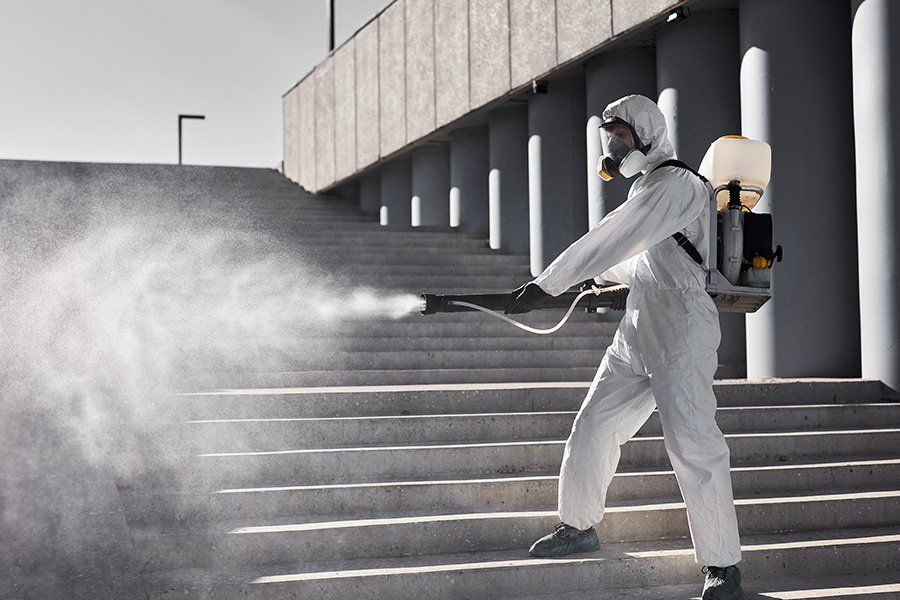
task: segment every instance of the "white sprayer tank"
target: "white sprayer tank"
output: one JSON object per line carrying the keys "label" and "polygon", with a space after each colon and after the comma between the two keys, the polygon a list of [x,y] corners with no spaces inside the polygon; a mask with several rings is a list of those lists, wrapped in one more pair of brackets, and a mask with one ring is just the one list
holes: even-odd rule
{"label": "white sprayer tank", "polygon": [[743,208],[751,209],[759,202],[760,194],[747,187],[764,190],[770,180],[771,160],[771,148],[767,143],[734,135],[721,137],[712,143],[701,164],[699,172],[708,179],[714,188],[736,181],[740,186],[740,205],[735,204],[729,205],[729,192],[726,188],[718,192],[716,199],[718,218],[718,236],[721,245],[717,268],[730,283],[760,287],[769,287],[770,271],[747,268],[741,278],[742,264],[746,259],[744,255],[744,217]]}
{"label": "white sprayer tank", "polygon": [[[766,142],[745,138],[741,136],[731,135],[721,137],[712,143],[701,163],[699,172],[708,179],[714,188],[737,179],[743,186],[753,186],[765,189],[770,180],[771,166],[771,148]],[[752,210],[760,198],[757,194],[746,190],[741,192],[741,203]],[[728,192],[724,190],[717,195],[717,210],[721,212],[728,202]]]}

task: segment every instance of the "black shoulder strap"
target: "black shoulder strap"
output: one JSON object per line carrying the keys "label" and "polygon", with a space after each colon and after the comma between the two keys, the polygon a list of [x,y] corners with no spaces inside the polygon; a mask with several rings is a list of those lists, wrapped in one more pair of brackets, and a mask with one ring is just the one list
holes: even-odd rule
{"label": "black shoulder strap", "polygon": [[[672,235],[678,245],[684,249],[688,254],[697,264],[702,266],[703,261],[701,256],[693,244],[682,234],[682,233],[678,232]],[[662,167],[672,166],[685,169],[689,171],[698,177],[704,182],[709,181],[696,171],[681,161],[675,159],[671,159],[663,162],[654,167],[650,173]]]}
{"label": "black shoulder strap", "polygon": [[695,170],[683,162],[677,159],[669,159],[655,166],[651,171],[652,172],[660,168],[665,167],[672,166],[682,168],[689,171],[699,178],[704,182],[708,181],[705,177]]}

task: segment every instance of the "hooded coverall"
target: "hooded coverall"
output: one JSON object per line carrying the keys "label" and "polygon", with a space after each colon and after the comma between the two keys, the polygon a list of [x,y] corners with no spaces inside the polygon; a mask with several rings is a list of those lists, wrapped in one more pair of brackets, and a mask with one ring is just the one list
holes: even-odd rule
{"label": "hooded coverall", "polygon": [[631,124],[643,143],[649,146],[646,168],[630,189],[627,200],[565,250],[534,281],[554,297],[585,279],[597,277],[630,285],[626,311],[577,416],[565,447],[558,492],[559,519],[579,529],[586,529],[603,519],[607,491],[620,458],[620,446],[633,437],[657,406],[664,437],[664,445],[684,499],[697,564],[726,567],[741,560],[739,534],[732,492],[729,449],[715,419],[717,403],[712,386],[721,334],[717,309],[705,289],[706,273],[670,236],[679,230],[691,241],[707,265],[710,230],[709,198],[706,186],[692,172],[676,167],[652,168],[676,155],[668,139],[664,117],[654,102],[642,96],[628,96],[607,106],[603,117],[618,116]]}

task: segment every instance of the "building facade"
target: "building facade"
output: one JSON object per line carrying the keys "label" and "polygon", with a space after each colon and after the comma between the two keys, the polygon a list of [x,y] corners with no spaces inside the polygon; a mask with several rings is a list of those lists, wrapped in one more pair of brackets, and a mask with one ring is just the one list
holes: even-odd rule
{"label": "building facade", "polygon": [[900,390],[900,194],[900,120],[893,118],[893,106],[900,97],[900,7],[888,0],[694,0],[395,0],[284,95],[284,173],[308,190],[358,196],[361,207],[391,226],[447,225],[484,238],[497,252],[528,253],[536,275],[564,248],[625,199],[629,181],[602,186],[594,170],[600,151],[597,124],[605,104],[631,92],[654,98],[666,116],[671,139],[681,160],[696,166],[710,143],[721,135],[737,133],[770,143],[773,154],[772,180],[759,208],[774,215],[776,241],[786,252],[773,277],[774,299],[750,316],[721,314],[720,362],[745,364],[749,377],[874,377]]}

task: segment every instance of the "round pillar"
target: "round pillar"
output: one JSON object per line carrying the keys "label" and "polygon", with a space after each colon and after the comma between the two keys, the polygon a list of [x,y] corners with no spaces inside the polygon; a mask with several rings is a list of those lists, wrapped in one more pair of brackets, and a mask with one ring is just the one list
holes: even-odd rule
{"label": "round pillar", "polygon": [[380,174],[377,169],[366,173],[359,178],[359,200],[360,208],[365,214],[374,215],[378,215],[381,204],[381,189]]}
{"label": "round pillar", "polygon": [[900,7],[891,0],[854,0],[852,22],[853,113],[855,126],[857,226],[859,245],[859,289],[861,340],[861,371],[863,377],[878,378],[896,392],[900,391],[900,187],[900,123],[896,116],[896,107],[900,101],[900,43],[897,38],[900,27]]}
{"label": "round pillar", "polygon": [[459,217],[458,226],[461,231],[481,236],[487,238],[489,231],[489,211],[488,192],[489,148],[487,127],[456,130],[450,134],[450,186],[459,196]]}
{"label": "round pillar", "polygon": [[488,128],[489,156],[489,187],[490,227],[495,233],[491,240],[491,247],[510,254],[526,254],[529,250],[528,179],[527,168],[528,118],[527,105],[520,104],[491,111]]}
{"label": "round pillar", "polygon": [[426,145],[414,149],[412,153],[411,190],[412,198],[418,198],[417,206],[420,218],[419,222],[413,222],[412,226],[449,226],[450,214],[448,197],[449,187],[449,151],[446,144]]}
{"label": "round pillar", "polygon": [[411,167],[409,158],[401,158],[386,163],[382,166],[380,181],[380,196],[381,200],[380,221],[382,225],[400,226],[409,227],[411,223]]}
{"label": "round pillar", "polygon": [[[741,130],[739,29],[737,11],[695,11],[690,18],[661,26],[656,35],[656,73],[659,106],[666,118],[668,135],[680,160],[697,169],[710,144],[721,135],[739,134]],[[720,374],[732,377],[746,377],[746,346],[745,315],[738,313],[719,313],[722,341],[718,350]]]}
{"label": "round pillar", "polygon": [[585,81],[581,76],[548,81],[546,93],[531,94],[528,103],[528,122],[529,126],[528,161],[530,257],[532,275],[537,276],[560,253],[587,231],[587,191],[584,173],[586,141],[584,137]]}
{"label": "round pillar", "polygon": [[756,211],[773,214],[775,243],[784,246],[784,262],[775,265],[772,277],[773,297],[759,311],[747,315],[748,377],[859,376],[859,309],[857,285],[857,250],[854,177],[850,34],[850,11],[845,0],[742,0],[739,6],[741,59],[740,79],[743,135],[768,142],[772,148],[772,180]]}

